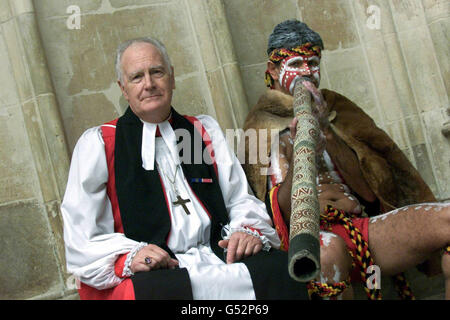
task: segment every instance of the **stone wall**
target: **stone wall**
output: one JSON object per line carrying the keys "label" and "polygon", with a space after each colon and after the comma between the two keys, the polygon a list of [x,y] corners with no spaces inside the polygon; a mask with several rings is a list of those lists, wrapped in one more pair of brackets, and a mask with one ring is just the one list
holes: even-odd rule
{"label": "stone wall", "polygon": [[51,299],[76,297],[72,279],[66,272],[59,207],[64,193],[71,153],[78,138],[84,130],[119,116],[126,107],[114,74],[114,51],[119,43],[129,38],[148,35],[158,38],[166,44],[174,66],[177,86],[174,96],[174,105],[181,113],[192,114],[205,113],[217,118],[223,129],[241,127],[249,109],[265,89],[264,82],[267,37],[276,24],[288,18],[300,18],[322,34],[326,47],[322,64],[323,86],[337,91],[357,102],[402,148],[441,200],[450,200],[450,142],[442,132],[449,133],[448,92],[450,87],[448,34],[449,30],[449,0],[435,0],[172,0],[0,0],[0,62],[2,86],[0,90],[0,240],[2,259],[0,265],[0,299]]}
{"label": "stone wall", "polygon": [[282,20],[294,18],[301,19],[321,34],[326,48],[321,62],[322,80],[321,87],[328,88],[343,94],[361,106],[399,145],[442,201],[450,198],[450,144],[441,131],[448,118],[446,111],[449,106],[448,94],[449,88],[449,1],[445,0],[355,0],[298,0],[274,1],[252,0],[247,1],[225,0],[224,3],[249,105],[254,105],[264,88],[264,75],[267,60],[266,49],[267,38],[274,26]]}

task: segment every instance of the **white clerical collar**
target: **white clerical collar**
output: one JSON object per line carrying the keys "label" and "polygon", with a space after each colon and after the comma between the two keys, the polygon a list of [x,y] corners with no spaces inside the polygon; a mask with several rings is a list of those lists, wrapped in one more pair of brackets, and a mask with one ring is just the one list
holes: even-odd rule
{"label": "white clerical collar", "polygon": [[171,114],[166,121],[158,123],[150,123],[145,121],[141,119],[143,123],[142,141],[141,152],[142,161],[142,165],[145,170],[154,170],[155,152],[155,136],[158,127],[162,138],[169,149],[171,153],[172,157],[176,164],[179,164],[179,158],[176,151],[176,144],[177,142],[175,133],[169,121]]}

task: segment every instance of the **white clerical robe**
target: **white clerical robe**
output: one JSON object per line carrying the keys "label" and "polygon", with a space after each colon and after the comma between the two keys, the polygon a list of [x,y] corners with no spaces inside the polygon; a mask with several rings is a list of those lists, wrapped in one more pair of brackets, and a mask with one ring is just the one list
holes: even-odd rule
{"label": "white clerical robe", "polygon": [[[179,262],[179,267],[188,269],[194,299],[256,299],[248,269],[243,263],[226,264],[212,252],[209,241],[211,223],[208,215],[193,193],[180,167],[175,175],[177,165],[180,161],[176,147],[176,139],[174,131],[168,121],[157,124],[144,123],[143,129],[142,150],[143,167],[148,170],[158,170],[162,179],[168,201],[171,221],[171,228],[167,243]],[[114,222],[111,204],[107,195],[106,186],[108,179],[108,171],[105,154],[105,149],[100,126],[87,130],[80,138],[74,150],[66,192],[61,208],[64,221],[64,236],[66,251],[67,269],[84,283],[97,289],[107,289],[117,285],[124,279],[115,275],[114,264],[119,255],[135,251],[143,244],[128,238],[123,234],[114,232]],[[249,189],[246,177],[238,160],[228,145],[217,122],[211,116],[197,116],[209,135],[217,163],[218,179],[230,221],[229,227],[234,231],[246,226],[257,229],[261,232],[263,241],[275,248],[279,248],[280,241],[268,215],[264,203],[249,193]],[[187,215],[182,206],[173,204],[176,193],[172,185],[173,180],[181,198],[191,200],[186,205],[191,215]],[[155,137],[156,125],[161,133],[161,137]],[[156,159],[157,167],[153,168],[153,159]]]}

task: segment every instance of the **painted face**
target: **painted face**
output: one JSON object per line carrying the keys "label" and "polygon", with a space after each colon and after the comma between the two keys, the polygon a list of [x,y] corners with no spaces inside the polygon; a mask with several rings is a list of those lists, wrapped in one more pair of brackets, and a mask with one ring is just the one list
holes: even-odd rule
{"label": "painted face", "polygon": [[162,122],[169,116],[171,108],[172,93],[175,88],[175,82],[173,72],[169,73],[169,66],[165,65],[162,55],[156,47],[147,43],[138,43],[128,48],[123,54],[121,63],[123,73],[122,82],[120,86],[125,99],[129,102],[130,107],[135,114],[144,121],[153,122]]}
{"label": "painted face", "polygon": [[295,55],[286,58],[282,60],[279,81],[281,86],[286,88],[292,95],[296,81],[302,78],[307,78],[311,80],[317,88],[320,83],[320,58],[316,55]]}

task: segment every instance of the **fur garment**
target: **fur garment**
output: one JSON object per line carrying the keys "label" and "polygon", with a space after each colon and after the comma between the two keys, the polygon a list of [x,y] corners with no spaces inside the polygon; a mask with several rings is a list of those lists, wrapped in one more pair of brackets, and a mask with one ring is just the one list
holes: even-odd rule
{"label": "fur garment", "polygon": [[[321,89],[327,103],[329,114],[333,115],[330,119],[332,132],[352,150],[356,156],[354,164],[358,165],[363,178],[371,190],[380,201],[383,213],[406,205],[423,202],[432,202],[436,200],[430,189],[410,162],[399,148],[383,130],[377,127],[374,121],[360,108],[346,97],[327,89]],[[244,124],[244,130],[252,129],[268,129],[268,139],[266,155],[270,154],[270,129],[282,130],[287,128],[293,117],[293,97],[275,90],[268,90],[259,100],[249,113]],[[246,137],[245,146],[246,158],[243,166],[255,195],[264,202],[267,190],[267,175],[260,175],[261,169],[269,167],[258,160],[258,164],[249,164],[249,144],[248,137]],[[346,170],[345,166],[353,162],[346,159],[339,158],[339,153],[327,146],[327,150],[331,158],[337,159],[341,165],[340,170]],[[351,178],[346,178],[346,184],[352,186]]]}

